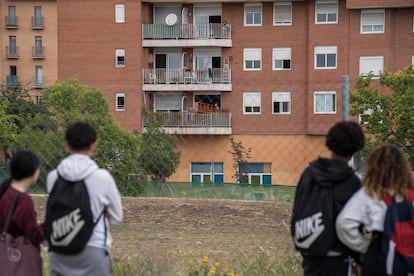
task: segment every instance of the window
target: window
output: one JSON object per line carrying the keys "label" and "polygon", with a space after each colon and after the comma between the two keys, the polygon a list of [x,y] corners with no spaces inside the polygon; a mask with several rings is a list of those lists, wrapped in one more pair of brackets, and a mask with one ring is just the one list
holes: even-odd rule
{"label": "window", "polygon": [[40,95],[36,95],[35,98],[35,104],[41,104],[42,98],[42,96]]}
{"label": "window", "polygon": [[315,23],[318,24],[333,24],[338,22],[338,1],[336,0],[317,0],[315,3]]}
{"label": "window", "polygon": [[281,25],[292,25],[292,4],[289,0],[285,2],[275,2],[274,5],[274,11],[273,24],[278,26]]}
{"label": "window", "polygon": [[383,70],[384,58],[383,56],[363,56],[361,57],[360,58],[359,67],[360,75],[368,75],[371,71],[374,75],[373,78],[379,78],[380,74]]}
{"label": "window", "polygon": [[116,55],[116,67],[124,67],[125,65],[125,50],[123,49],[116,49],[115,53]]}
{"label": "window", "polygon": [[291,68],[291,48],[273,48],[272,54],[273,56],[273,70],[290,70]]}
{"label": "window", "polygon": [[335,114],[336,112],[336,92],[334,91],[321,91],[317,92],[314,92],[314,113],[317,114]]}
{"label": "window", "polygon": [[42,6],[35,6],[34,9],[34,15],[32,23],[32,27],[37,27],[35,28],[43,27]]}
{"label": "window", "polygon": [[259,92],[244,92],[243,95],[243,114],[260,114],[261,110],[261,93]]}
{"label": "window", "polygon": [[124,23],[125,21],[125,5],[123,4],[116,4],[115,7],[115,22],[118,23]]}
{"label": "window", "polygon": [[262,24],[262,5],[260,4],[245,4],[244,9],[244,25],[247,26],[261,26]]}
{"label": "window", "polygon": [[327,46],[325,47],[315,47],[315,69],[334,69],[336,68],[337,48],[336,46]]}
{"label": "window", "polygon": [[273,92],[272,95],[272,113],[275,114],[290,114],[291,108],[291,97],[290,92]]}
{"label": "window", "polygon": [[224,166],[222,162],[192,162],[191,165],[191,182],[194,183],[223,183],[224,181]]}
{"label": "window", "polygon": [[414,66],[414,54],[412,57],[412,63]]}
{"label": "window", "polygon": [[361,10],[361,33],[367,34],[374,33],[384,33],[385,19],[384,9],[373,9],[371,10]]}
{"label": "window", "polygon": [[17,49],[17,40],[16,36],[9,36],[9,40],[8,53],[7,51],[8,57],[16,57],[18,56]]}
{"label": "window", "polygon": [[35,76],[34,83],[33,85],[37,87],[43,87],[43,70],[42,66],[35,66]]}
{"label": "window", "polygon": [[262,49],[258,48],[248,48],[244,49],[244,70],[249,71],[256,71],[261,70]]}
{"label": "window", "polygon": [[35,36],[35,44],[34,48],[33,57],[42,57],[43,55],[42,37],[43,36]]}
{"label": "window", "polygon": [[271,185],[272,183],[271,163],[265,163],[259,162],[261,163],[247,163],[244,168],[240,168],[240,170],[245,177],[245,181],[242,182],[247,182],[248,184],[265,185]]}
{"label": "window", "polygon": [[116,93],[116,111],[124,111],[125,109],[125,94],[123,93]]}
{"label": "window", "polygon": [[6,18],[6,25],[12,27],[17,27],[18,22],[17,21],[16,10],[16,6],[8,6],[8,16]]}

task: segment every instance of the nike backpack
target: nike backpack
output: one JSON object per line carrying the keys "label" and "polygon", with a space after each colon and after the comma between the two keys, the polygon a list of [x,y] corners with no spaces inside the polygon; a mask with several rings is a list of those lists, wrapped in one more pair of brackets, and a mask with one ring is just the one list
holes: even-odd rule
{"label": "nike backpack", "polygon": [[335,225],[335,209],[333,192],[331,188],[325,188],[313,182],[312,178],[305,180],[302,178],[297,187],[295,197],[291,222],[291,233],[295,247],[303,256],[326,256],[328,252],[337,241]]}
{"label": "nike backpack", "polygon": [[74,181],[75,182],[66,180],[58,174],[58,177],[49,195],[46,208],[45,229],[45,238],[48,244],[48,250],[51,251],[64,254],[76,254],[82,251],[88,242],[93,232],[95,226],[104,212],[101,213],[94,223],[89,196],[84,180]]}

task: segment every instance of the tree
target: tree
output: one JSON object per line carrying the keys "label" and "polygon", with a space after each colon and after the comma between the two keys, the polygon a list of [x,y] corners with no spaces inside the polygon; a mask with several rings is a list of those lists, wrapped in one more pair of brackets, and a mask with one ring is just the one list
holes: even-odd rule
{"label": "tree", "polygon": [[359,115],[361,119],[361,124],[367,135],[367,142],[363,152],[368,153],[381,144],[386,143],[391,143],[397,146],[406,153],[412,166],[414,166],[414,67],[411,65],[403,70],[393,73],[386,71],[380,74],[379,83],[373,83],[372,77],[372,73],[367,76],[361,76],[357,78],[355,87],[356,92],[351,94],[350,98],[352,106],[351,111],[351,115]]}
{"label": "tree", "polygon": [[17,139],[17,128],[14,122],[15,116],[7,113],[7,109],[9,104],[8,100],[0,101],[0,146],[3,152],[4,158],[4,162],[7,163],[9,156],[8,149],[13,147]]}
{"label": "tree", "polygon": [[151,177],[154,182],[165,182],[167,178],[175,172],[180,162],[181,153],[175,149],[178,143],[178,140],[176,136],[165,133],[157,124],[153,123],[147,126],[146,131],[143,135],[143,141],[141,147],[141,154],[139,159],[141,164],[145,170]]}
{"label": "tree", "polygon": [[63,133],[67,126],[76,121],[84,121],[89,123],[96,129],[98,137],[97,148],[94,154],[94,158],[99,165],[108,169],[116,180],[122,193],[130,195],[137,195],[142,189],[142,183],[146,174],[138,161],[141,139],[140,135],[136,133],[132,133],[122,130],[109,112],[108,104],[104,95],[99,89],[80,85],[76,79],[71,79],[68,81],[59,81],[45,88],[43,95],[43,101],[55,120],[58,130],[56,134],[48,138],[55,143],[52,147],[57,147],[63,151],[56,150],[54,162],[58,162],[66,154],[64,151],[64,137]]}
{"label": "tree", "polygon": [[233,157],[233,168],[235,173],[233,176],[237,183],[248,183],[247,174],[246,176],[247,171],[248,159],[250,159],[250,156],[251,148],[245,149],[241,141],[237,142],[238,141],[235,141],[233,137],[230,137],[231,146],[233,150],[228,152],[231,153]]}

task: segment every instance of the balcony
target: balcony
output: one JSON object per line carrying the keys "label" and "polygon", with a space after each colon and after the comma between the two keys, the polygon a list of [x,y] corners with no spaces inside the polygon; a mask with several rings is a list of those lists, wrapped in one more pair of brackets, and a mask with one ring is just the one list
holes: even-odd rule
{"label": "balcony", "polygon": [[176,24],[171,26],[163,24],[142,24],[143,47],[192,47],[207,46],[228,47],[232,47],[231,32],[231,27],[229,24],[212,23],[208,24]]}
{"label": "balcony", "polygon": [[166,133],[170,134],[187,135],[232,135],[231,120],[231,113],[219,111],[217,112],[154,112],[143,115],[143,131],[145,132],[146,126],[152,123],[156,123],[162,127]]}
{"label": "balcony", "polygon": [[17,86],[19,83],[19,79],[17,75],[7,75],[6,80],[6,82],[7,86],[11,87],[12,86]]}
{"label": "balcony", "polygon": [[12,47],[6,46],[6,57],[9,59],[17,59],[19,58],[18,51],[18,47]]}
{"label": "balcony", "polygon": [[18,17],[16,16],[6,16],[5,19],[6,23],[5,21],[5,27],[8,29],[17,29],[18,27]]}
{"label": "balcony", "polygon": [[31,21],[32,27],[32,29],[43,29],[44,27],[44,17],[35,16],[37,17],[32,17]]}
{"label": "balcony", "polygon": [[157,68],[153,69],[143,69],[143,90],[146,91],[232,91],[231,78],[231,68],[197,68],[193,69],[179,68],[172,68],[168,69],[162,68]]}
{"label": "balcony", "polygon": [[38,47],[34,46],[36,47],[32,47],[32,59],[43,59],[45,58],[44,53],[44,47]]}
{"label": "balcony", "polygon": [[44,82],[45,84],[44,78],[40,78],[35,76],[31,78],[33,79],[32,80],[31,85],[33,89],[43,89],[45,85]]}

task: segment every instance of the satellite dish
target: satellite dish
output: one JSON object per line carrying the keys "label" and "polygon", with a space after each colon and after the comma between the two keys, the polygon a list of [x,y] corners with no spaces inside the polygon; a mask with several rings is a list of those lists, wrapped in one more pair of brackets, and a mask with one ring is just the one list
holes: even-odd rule
{"label": "satellite dish", "polygon": [[177,21],[177,19],[178,19],[176,14],[172,13],[171,13],[167,15],[165,19],[166,24],[172,26],[170,25],[174,25]]}

